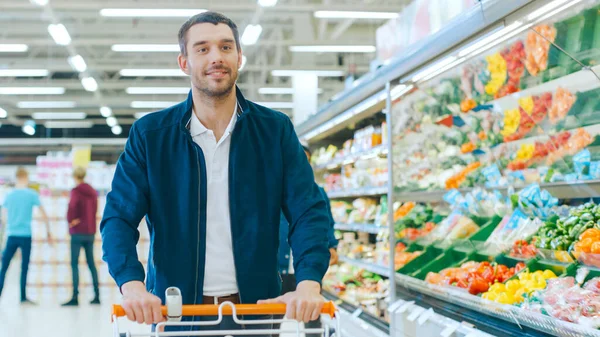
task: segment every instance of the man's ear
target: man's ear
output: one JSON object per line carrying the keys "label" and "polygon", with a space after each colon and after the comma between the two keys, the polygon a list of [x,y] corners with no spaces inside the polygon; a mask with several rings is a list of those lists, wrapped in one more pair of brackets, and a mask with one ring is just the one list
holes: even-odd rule
{"label": "man's ear", "polygon": [[242,62],[243,56],[241,48],[238,52],[238,70],[240,69],[242,65]]}
{"label": "man's ear", "polygon": [[178,56],[178,63],[180,68],[185,74],[190,75],[190,70],[189,70],[187,57],[180,53]]}

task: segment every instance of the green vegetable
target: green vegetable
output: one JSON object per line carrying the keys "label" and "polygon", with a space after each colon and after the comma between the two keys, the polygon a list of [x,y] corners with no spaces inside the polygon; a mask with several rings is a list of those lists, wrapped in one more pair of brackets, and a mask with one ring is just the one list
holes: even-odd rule
{"label": "green vegetable", "polygon": [[575,216],[571,216],[564,222],[564,226],[567,228],[569,228],[573,226],[578,222],[579,222],[579,217]]}
{"label": "green vegetable", "polygon": [[583,225],[579,224],[577,224],[569,229],[568,235],[571,237],[575,237],[576,234],[582,229]]}
{"label": "green vegetable", "polygon": [[594,220],[594,215],[593,215],[590,213],[586,213],[582,215],[581,215],[580,219],[585,222],[592,221]]}
{"label": "green vegetable", "polygon": [[558,237],[556,238],[551,240],[550,245],[551,249],[553,250],[557,250],[562,251],[566,249],[566,245],[567,243],[565,237]]}

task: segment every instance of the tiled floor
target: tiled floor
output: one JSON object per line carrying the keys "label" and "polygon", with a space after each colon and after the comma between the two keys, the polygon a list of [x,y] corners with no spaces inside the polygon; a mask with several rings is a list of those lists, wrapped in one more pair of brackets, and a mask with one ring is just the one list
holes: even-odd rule
{"label": "tiled floor", "polygon": [[[119,302],[119,296],[117,291],[112,291],[107,288],[101,289],[102,295],[102,306],[93,306],[88,304],[92,296],[91,289],[83,288],[80,297],[80,306],[73,308],[62,308],[59,304],[69,299],[70,293],[65,288],[58,291],[32,289],[28,289],[28,296],[39,304],[35,306],[21,306],[19,300],[19,281],[20,265],[19,261],[13,261],[8,273],[3,294],[0,298],[0,337],[110,337],[114,336],[110,318],[111,304]],[[143,326],[120,320],[121,331],[142,332],[149,331],[149,327]],[[282,337],[295,337],[296,335],[287,335],[283,334]],[[81,268],[80,273],[88,272],[87,269]],[[288,326],[283,329],[294,328]]]}

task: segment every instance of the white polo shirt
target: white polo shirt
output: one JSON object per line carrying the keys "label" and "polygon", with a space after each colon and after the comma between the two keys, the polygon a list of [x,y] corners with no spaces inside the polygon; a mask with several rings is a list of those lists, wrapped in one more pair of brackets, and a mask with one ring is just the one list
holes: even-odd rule
{"label": "white polo shirt", "polygon": [[207,216],[206,231],[206,254],[203,290],[204,296],[225,296],[238,293],[232,244],[231,223],[230,216],[228,178],[231,137],[237,118],[238,105],[236,101],[236,109],[227,128],[218,143],[212,130],[207,129],[193,112],[189,125],[190,132],[194,141],[203,151],[206,164],[207,182],[207,201],[206,208]]}

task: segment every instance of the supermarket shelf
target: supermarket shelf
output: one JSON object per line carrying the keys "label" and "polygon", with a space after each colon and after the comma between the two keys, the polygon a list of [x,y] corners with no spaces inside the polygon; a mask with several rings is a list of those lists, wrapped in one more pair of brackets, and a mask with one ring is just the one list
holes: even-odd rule
{"label": "supermarket shelf", "polygon": [[[71,282],[66,282],[64,283],[27,283],[27,287],[38,288],[69,288],[73,287]],[[116,287],[116,283],[112,282],[99,282],[99,287],[109,287],[114,288]],[[91,283],[84,282],[79,285],[80,288],[85,287],[93,287],[92,283]]]}
{"label": "supermarket shelf", "polygon": [[352,231],[363,232],[373,234],[377,234],[381,232],[389,229],[388,227],[384,227],[373,224],[369,224],[353,223],[349,224],[337,223],[334,228],[338,230],[347,231]]}
{"label": "supermarket shelf", "polygon": [[[540,184],[540,188],[548,190],[554,197],[561,199],[588,198],[595,198],[600,197],[600,180],[588,180],[590,181],[568,182],[563,182]],[[405,192],[395,194],[395,201],[431,202],[436,202],[443,201],[443,197],[449,190],[436,190],[434,191]],[[495,188],[484,188],[488,190],[497,190],[506,195],[507,187],[497,187]],[[473,190],[473,188],[458,189],[462,193],[467,193]],[[515,191],[518,191],[526,186],[515,187]]]}
{"label": "supermarket shelf", "polygon": [[389,270],[386,266],[382,266],[371,263],[360,261],[362,260],[351,259],[344,256],[340,256],[339,259],[342,262],[347,263],[374,273],[387,277],[390,275]]}
{"label": "supermarket shelf", "polygon": [[346,165],[351,164],[361,159],[367,159],[382,155],[387,155],[388,152],[387,145],[383,144],[367,150],[356,153],[351,154],[338,158],[336,158],[326,163],[318,165],[315,165],[314,170],[333,170],[342,166],[342,165]]}
{"label": "supermarket shelf", "polygon": [[330,199],[341,198],[361,197],[372,196],[378,196],[387,194],[388,189],[386,185],[381,187],[371,187],[355,189],[351,190],[347,190],[328,192],[328,196]]}
{"label": "supermarket shelf", "polygon": [[390,327],[388,323],[370,314],[363,311],[360,307],[345,301],[341,299],[334,294],[326,290],[322,290],[322,294],[326,299],[335,303],[338,308],[351,314],[353,317],[358,318],[367,323],[368,325],[373,327],[384,333],[387,336],[389,336]]}

